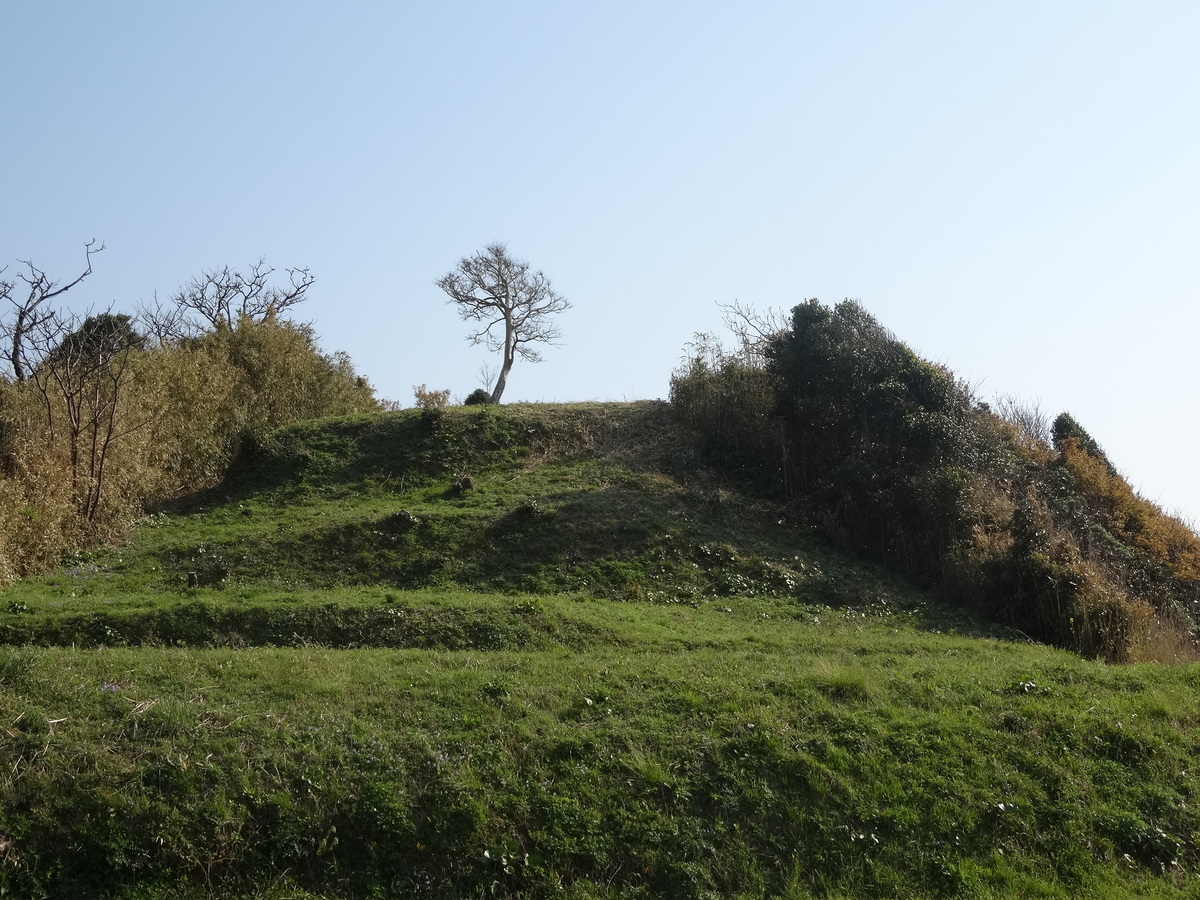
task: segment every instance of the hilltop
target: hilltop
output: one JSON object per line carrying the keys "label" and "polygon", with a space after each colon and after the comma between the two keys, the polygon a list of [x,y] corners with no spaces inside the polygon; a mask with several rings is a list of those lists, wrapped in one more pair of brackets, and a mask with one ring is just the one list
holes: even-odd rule
{"label": "hilltop", "polygon": [[221,485],[159,506],[117,544],[74,553],[52,573],[16,583],[0,604],[0,753],[0,884],[11,896],[324,898],[385,896],[642,897],[1197,897],[1198,670],[1193,666],[1111,666],[1039,644],[830,543],[798,507],[721,465],[665,403],[480,407],[358,415],[289,425],[247,446]]}

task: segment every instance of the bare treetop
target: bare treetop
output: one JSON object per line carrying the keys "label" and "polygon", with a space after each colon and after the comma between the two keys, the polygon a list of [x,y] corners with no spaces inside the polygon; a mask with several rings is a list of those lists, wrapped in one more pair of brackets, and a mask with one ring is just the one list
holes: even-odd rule
{"label": "bare treetop", "polygon": [[570,303],[553,289],[549,279],[540,271],[532,271],[529,262],[511,257],[504,243],[492,243],[473,255],[461,259],[455,269],[434,282],[456,306],[462,320],[480,324],[468,337],[469,341],[502,352],[501,368],[490,401],[499,402],[516,355],[533,363],[542,360],[537,344],[557,345],[562,335],[553,317],[571,307]]}
{"label": "bare treetop", "polygon": [[[205,329],[232,328],[244,317],[257,323],[273,317],[303,301],[307,291],[315,281],[308,268],[290,268],[286,270],[289,283],[285,286],[272,286],[268,281],[275,270],[261,258],[244,273],[226,266],[205,271],[181,285],[164,306],[155,298],[154,308],[145,307],[139,308],[139,316],[152,334],[161,341],[191,337]],[[198,318],[203,321],[199,326],[193,320]]]}
{"label": "bare treetop", "polygon": [[760,362],[764,362],[769,345],[790,329],[790,316],[786,310],[773,307],[762,311],[736,300],[732,304],[716,303],[723,313],[723,322],[738,340],[742,354],[747,358]]}
{"label": "bare treetop", "polygon": [[[92,256],[104,250],[104,243],[97,246],[95,239],[85,243],[85,267],[81,274],[65,285],[52,280],[29,260],[19,261],[27,269],[15,276],[25,285],[24,298],[16,296],[18,286],[16,281],[0,279],[0,297],[12,305],[14,314],[11,321],[6,320],[1,331],[5,344],[0,356],[9,363],[15,380],[19,382],[28,379],[27,344],[32,333],[55,315],[44,304],[77,286],[92,273]],[[0,269],[1,275],[7,269]]]}

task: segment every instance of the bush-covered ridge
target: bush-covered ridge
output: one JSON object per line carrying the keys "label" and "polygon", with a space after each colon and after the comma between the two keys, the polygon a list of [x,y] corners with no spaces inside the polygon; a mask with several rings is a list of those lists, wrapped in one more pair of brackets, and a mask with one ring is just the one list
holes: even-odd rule
{"label": "bush-covered ridge", "polygon": [[708,340],[672,377],[672,399],[682,418],[703,435],[713,460],[754,476],[770,495],[789,502],[828,536],[914,579],[1042,639],[1115,661],[1195,659],[1200,592],[1200,540],[1193,530],[1134,493],[1090,435],[1069,414],[1060,415],[1051,427],[1015,407],[994,412],[946,369],[921,359],[849,300],[831,308],[810,300],[794,309],[788,322],[732,353]]}

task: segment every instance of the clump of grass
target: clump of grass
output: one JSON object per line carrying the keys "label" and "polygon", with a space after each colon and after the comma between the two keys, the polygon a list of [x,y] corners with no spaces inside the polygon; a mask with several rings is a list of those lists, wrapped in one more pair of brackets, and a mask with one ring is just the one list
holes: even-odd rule
{"label": "clump of grass", "polygon": [[29,675],[37,657],[35,652],[31,647],[17,646],[0,646],[0,685],[13,688],[23,685]]}
{"label": "clump of grass", "polygon": [[859,666],[820,660],[814,668],[812,675],[813,682],[820,692],[832,700],[840,702],[866,702],[872,700],[875,694],[874,681],[870,673]]}

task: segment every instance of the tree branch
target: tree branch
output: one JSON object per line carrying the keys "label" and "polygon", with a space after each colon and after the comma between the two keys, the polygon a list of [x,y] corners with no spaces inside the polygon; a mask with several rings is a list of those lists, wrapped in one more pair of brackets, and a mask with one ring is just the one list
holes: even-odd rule
{"label": "tree branch", "polygon": [[3,323],[5,346],[3,356],[11,367],[14,379],[19,382],[27,381],[29,374],[27,346],[31,334],[55,314],[42,306],[48,301],[64,294],[78,285],[92,273],[92,256],[103,251],[106,245],[96,246],[96,239],[85,242],[85,267],[81,274],[64,286],[49,279],[44,271],[39,269],[29,260],[18,260],[29,270],[16,275],[27,287],[25,300],[19,300],[13,296],[17,284],[13,281],[0,281],[0,296],[11,304],[15,313],[12,321]]}

